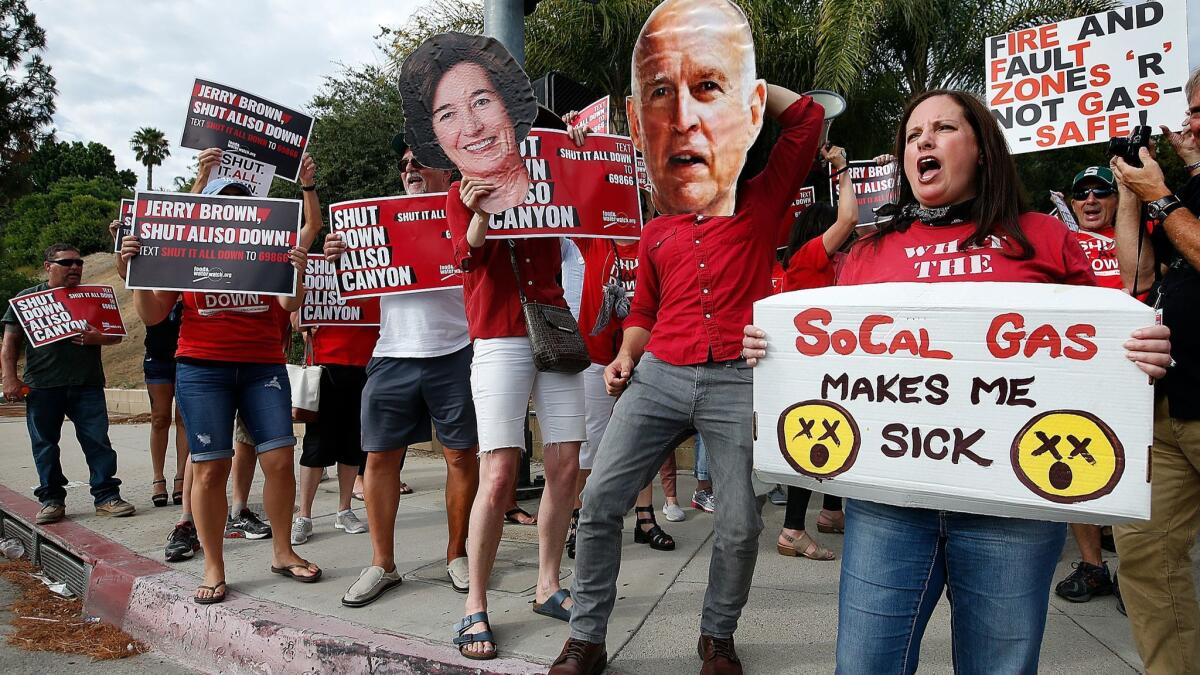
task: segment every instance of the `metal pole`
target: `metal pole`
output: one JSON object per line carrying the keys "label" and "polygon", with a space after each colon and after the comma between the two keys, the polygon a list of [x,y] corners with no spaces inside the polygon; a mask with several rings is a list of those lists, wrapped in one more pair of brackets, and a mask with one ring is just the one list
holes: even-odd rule
{"label": "metal pole", "polygon": [[524,37],[524,0],[484,0],[484,34],[496,39],[506,47],[518,63],[524,66],[525,60]]}

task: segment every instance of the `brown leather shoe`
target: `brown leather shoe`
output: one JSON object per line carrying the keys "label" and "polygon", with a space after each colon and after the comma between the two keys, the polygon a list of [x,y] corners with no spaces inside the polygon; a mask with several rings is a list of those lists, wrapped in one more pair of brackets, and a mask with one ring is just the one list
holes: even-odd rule
{"label": "brown leather shoe", "polygon": [[699,639],[698,646],[698,653],[703,663],[700,675],[742,675],[743,669],[735,650],[733,638],[724,639],[716,638],[702,634]]}
{"label": "brown leather shoe", "polygon": [[604,672],[607,664],[607,658],[605,643],[595,643],[574,639],[568,639],[559,655],[550,668],[548,675],[598,675]]}

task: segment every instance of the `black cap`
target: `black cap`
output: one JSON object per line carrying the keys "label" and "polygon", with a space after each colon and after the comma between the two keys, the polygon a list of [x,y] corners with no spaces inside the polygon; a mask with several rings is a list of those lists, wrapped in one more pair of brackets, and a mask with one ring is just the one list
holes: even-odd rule
{"label": "black cap", "polygon": [[402,156],[409,147],[404,138],[404,132],[402,131],[393,136],[391,140],[391,147],[397,156]]}

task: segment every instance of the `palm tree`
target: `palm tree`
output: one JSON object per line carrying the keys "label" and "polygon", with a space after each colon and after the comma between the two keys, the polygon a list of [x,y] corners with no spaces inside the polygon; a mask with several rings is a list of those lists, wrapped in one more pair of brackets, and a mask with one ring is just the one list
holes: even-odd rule
{"label": "palm tree", "polygon": [[149,127],[142,127],[135,132],[130,141],[131,148],[135,151],[135,158],[147,167],[147,190],[152,190],[152,174],[154,166],[161,166],[164,160],[170,156],[169,142],[162,131]]}

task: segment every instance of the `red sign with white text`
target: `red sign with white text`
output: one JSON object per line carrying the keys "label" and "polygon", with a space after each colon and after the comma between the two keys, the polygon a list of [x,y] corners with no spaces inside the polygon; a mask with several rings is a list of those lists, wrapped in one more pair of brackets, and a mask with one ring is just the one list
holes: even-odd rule
{"label": "red sign with white text", "polygon": [[601,134],[609,134],[610,107],[610,97],[606,96],[579,110],[579,115],[578,122],[588,128],[591,132]]}
{"label": "red sign with white text", "polygon": [[103,285],[81,285],[73,287],[60,287],[12,298],[10,303],[32,345],[38,347],[74,337],[89,325],[104,335],[125,336],[126,330],[112,287]]}
{"label": "red sign with white text", "polygon": [[463,286],[461,272],[455,263],[445,212],[446,192],[420,195],[355,200],[333,204],[329,208],[332,233],[339,233],[348,246],[337,264],[337,290],[341,298],[357,298],[427,291]]}
{"label": "red sign with white text", "polygon": [[491,216],[488,236],[492,238],[569,237],[602,238],[639,238],[642,225],[632,145],[628,137],[597,134],[590,134],[583,146],[576,146],[566,132],[534,128],[520,146],[530,177],[530,188],[524,203]]}

